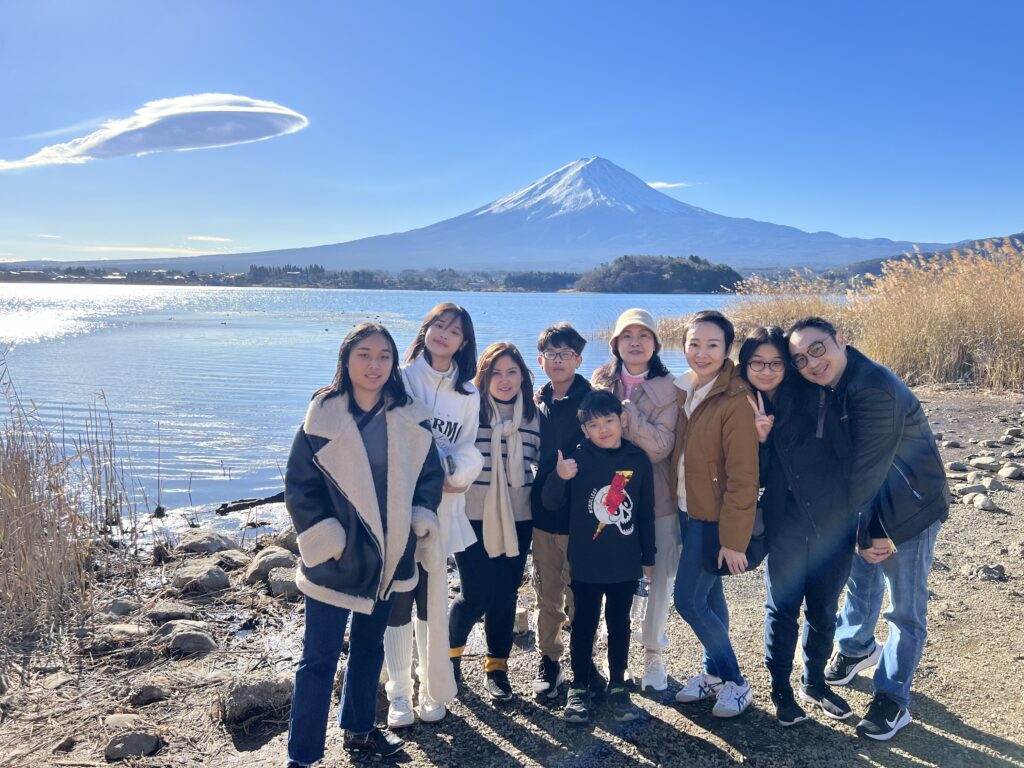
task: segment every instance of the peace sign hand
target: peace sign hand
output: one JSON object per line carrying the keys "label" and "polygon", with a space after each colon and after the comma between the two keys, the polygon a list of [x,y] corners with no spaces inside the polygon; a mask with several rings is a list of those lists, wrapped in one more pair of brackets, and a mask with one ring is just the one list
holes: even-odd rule
{"label": "peace sign hand", "polygon": [[760,443],[765,443],[772,429],[774,422],[774,415],[766,415],[762,394],[758,390],[756,403],[751,394],[747,394],[747,400],[754,412],[755,416],[754,422]]}

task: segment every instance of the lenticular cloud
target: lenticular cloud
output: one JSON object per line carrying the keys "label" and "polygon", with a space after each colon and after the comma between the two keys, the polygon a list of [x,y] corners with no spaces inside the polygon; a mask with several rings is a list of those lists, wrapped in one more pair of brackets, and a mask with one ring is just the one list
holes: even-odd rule
{"label": "lenticular cloud", "polygon": [[165,151],[179,151],[227,146],[264,140],[296,132],[309,125],[306,117],[277,103],[235,95],[210,93],[157,100],[146,104],[129,117],[105,122],[100,129],[86,136],[46,147],[26,158],[10,161],[0,160],[0,171],[61,164],[80,164],[95,160],[126,156],[136,156]]}

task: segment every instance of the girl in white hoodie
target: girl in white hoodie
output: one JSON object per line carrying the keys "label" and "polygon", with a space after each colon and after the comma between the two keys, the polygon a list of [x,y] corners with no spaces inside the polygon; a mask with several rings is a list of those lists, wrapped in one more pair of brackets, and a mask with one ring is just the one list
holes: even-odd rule
{"label": "girl in white hoodie", "polygon": [[[475,445],[479,421],[480,395],[472,381],[476,371],[476,344],[472,319],[465,309],[453,303],[441,303],[428,312],[407,354],[406,363],[401,370],[406,388],[413,398],[432,412],[431,428],[445,473],[444,492],[438,515],[445,554],[450,556],[465,549],[477,540],[467,517],[464,494],[483,468],[483,456]],[[426,640],[427,574],[420,568],[418,585],[413,592],[396,595],[385,639],[385,662],[389,680],[385,687],[389,701],[388,724],[393,729],[414,724],[412,666],[414,634],[420,659],[427,658]],[[445,716],[447,706],[430,698],[422,664],[417,671],[420,682],[418,714],[423,722],[436,722]],[[414,633],[412,609],[416,603],[416,629]]]}

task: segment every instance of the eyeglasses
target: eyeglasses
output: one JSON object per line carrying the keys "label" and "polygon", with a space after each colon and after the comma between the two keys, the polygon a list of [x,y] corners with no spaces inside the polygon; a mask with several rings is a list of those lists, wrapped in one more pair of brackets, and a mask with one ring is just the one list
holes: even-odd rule
{"label": "eyeglasses", "polygon": [[747,363],[749,369],[756,372],[761,372],[768,368],[773,372],[782,372],[785,368],[785,362],[781,360],[764,361],[760,360],[752,360]]}
{"label": "eyeglasses", "polygon": [[569,361],[576,357],[577,353],[571,349],[567,350],[559,350],[559,351],[548,349],[543,352],[542,355],[546,360],[552,361],[556,360],[561,361]]}
{"label": "eyeglasses", "polygon": [[827,348],[824,342],[819,340],[813,343],[807,348],[806,355],[802,354],[793,355],[792,363],[796,369],[801,370],[807,366],[809,362],[808,357],[819,358],[826,354]]}

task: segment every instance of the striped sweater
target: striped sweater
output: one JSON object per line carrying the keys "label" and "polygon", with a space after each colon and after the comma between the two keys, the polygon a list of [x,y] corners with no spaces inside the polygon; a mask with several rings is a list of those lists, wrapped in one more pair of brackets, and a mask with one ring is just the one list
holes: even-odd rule
{"label": "striped sweater", "polygon": [[[526,482],[521,488],[509,488],[514,511],[514,518],[516,522],[532,520],[530,495],[540,451],[539,417],[535,416],[532,420],[522,422],[519,429],[523,444],[523,460],[526,472]],[[492,476],[491,438],[492,430],[490,426],[481,423],[477,432],[476,447],[484,456],[484,467],[465,495],[467,516],[471,520],[482,520],[485,496]],[[512,419],[513,404],[498,403],[499,412],[503,420]],[[504,441],[503,443],[502,460],[507,461]],[[506,478],[509,470],[506,464]]]}

